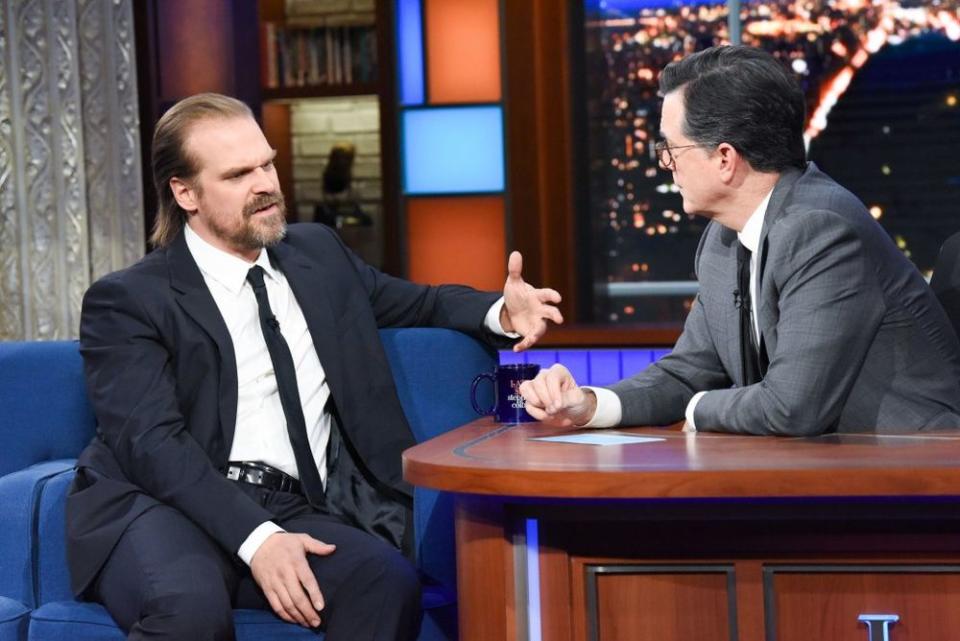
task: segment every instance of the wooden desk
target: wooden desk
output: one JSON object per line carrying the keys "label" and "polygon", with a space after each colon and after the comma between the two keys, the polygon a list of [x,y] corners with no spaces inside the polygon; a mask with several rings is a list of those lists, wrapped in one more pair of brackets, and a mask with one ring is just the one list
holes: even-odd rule
{"label": "wooden desk", "polygon": [[[834,435],[811,438],[746,437],[643,428],[613,431],[662,438],[659,442],[614,446],[578,445],[537,441],[530,438],[566,432],[538,425],[498,425],[485,418],[413,448],[404,453],[404,475],[411,483],[455,493],[461,641],[528,639],[527,592],[539,586],[539,629],[544,641],[602,640],[673,641],[874,641],[884,638],[857,619],[862,614],[897,614],[901,620],[889,628],[889,641],[946,641],[960,637],[960,434],[943,432],[918,435]],[[536,519],[539,544],[530,564],[525,537],[530,519]]]}

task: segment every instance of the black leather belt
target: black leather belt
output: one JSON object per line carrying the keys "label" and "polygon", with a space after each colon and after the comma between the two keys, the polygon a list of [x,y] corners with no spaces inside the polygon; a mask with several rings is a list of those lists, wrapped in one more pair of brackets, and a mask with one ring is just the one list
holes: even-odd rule
{"label": "black leather belt", "polygon": [[301,494],[301,484],[298,480],[276,468],[259,462],[238,461],[232,461],[222,470],[228,479],[247,483],[259,486],[272,490]]}

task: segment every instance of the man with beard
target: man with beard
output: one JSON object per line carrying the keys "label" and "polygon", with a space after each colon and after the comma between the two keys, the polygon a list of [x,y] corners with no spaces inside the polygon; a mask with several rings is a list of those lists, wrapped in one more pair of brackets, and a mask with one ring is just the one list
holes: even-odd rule
{"label": "man with beard", "polygon": [[662,141],[656,147],[661,168],[670,171],[682,195],[684,211],[709,219],[694,260],[700,289],[673,352],[645,370],[608,388],[580,388],[566,369],[557,364],[520,387],[531,415],[563,426],[661,425],[685,420],[686,430],[802,436],[833,432],[915,431],[960,426],[960,345],[943,311],[920,274],[857,199],[804,158],[804,94],[786,69],[768,53],[742,45],[708,49],[666,66],[660,77]]}
{"label": "man with beard", "polygon": [[284,204],[273,163],[275,154],[245,104],[213,93],[183,99],[163,116],[155,129],[152,169],[160,206],[152,240],[157,249],[135,265],[97,281],[84,297],[80,334],[89,394],[98,422],[98,434],[81,456],[67,503],[68,558],[74,592],[103,603],[130,639],[233,639],[232,607],[271,609],[284,620],[312,628],[323,627],[330,641],[415,639],[420,619],[419,582],[413,567],[397,550],[409,546],[410,487],[401,480],[400,451],[413,443],[377,333],[377,327],[422,325],[454,328],[495,343],[529,347],[545,332],[547,319],[561,323],[556,291],[536,289],[522,281],[520,254],[512,254],[503,297],[458,286],[426,287],[388,276],[361,262],[323,225],[286,225]]}

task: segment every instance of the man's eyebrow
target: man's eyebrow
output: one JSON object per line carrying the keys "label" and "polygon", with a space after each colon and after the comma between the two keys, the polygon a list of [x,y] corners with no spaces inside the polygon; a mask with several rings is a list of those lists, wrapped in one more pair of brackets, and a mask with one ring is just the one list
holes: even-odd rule
{"label": "man's eyebrow", "polygon": [[275,159],[277,155],[277,150],[272,148],[269,158],[263,163],[250,166],[241,166],[230,168],[221,173],[222,177],[229,177],[242,175],[251,171],[260,166]]}

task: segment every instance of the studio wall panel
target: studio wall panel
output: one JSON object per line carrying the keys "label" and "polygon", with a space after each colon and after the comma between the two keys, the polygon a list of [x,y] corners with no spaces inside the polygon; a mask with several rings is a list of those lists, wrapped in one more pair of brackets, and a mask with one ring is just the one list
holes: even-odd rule
{"label": "studio wall panel", "polygon": [[424,0],[429,103],[434,104],[465,102],[496,102],[502,98],[498,0]]}
{"label": "studio wall panel", "polygon": [[412,281],[429,284],[462,283],[481,289],[497,291],[502,290],[506,275],[506,261],[504,227],[504,201],[501,195],[484,197],[410,198],[407,202],[407,221],[409,256],[409,275]]}
{"label": "studio wall panel", "polygon": [[427,109],[407,109],[402,114],[402,151],[404,192],[409,195],[491,192],[500,192],[504,190],[503,120],[501,107],[496,105]]}

